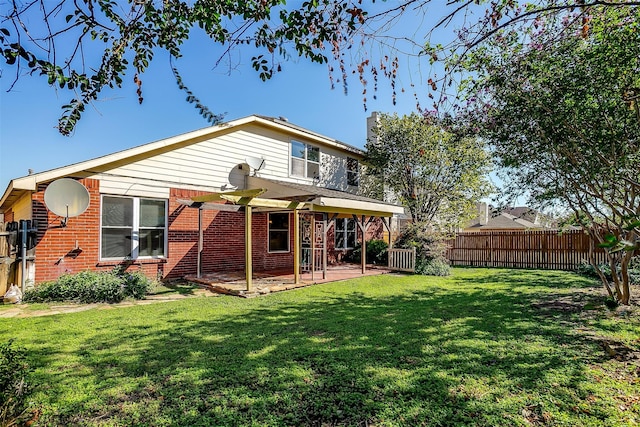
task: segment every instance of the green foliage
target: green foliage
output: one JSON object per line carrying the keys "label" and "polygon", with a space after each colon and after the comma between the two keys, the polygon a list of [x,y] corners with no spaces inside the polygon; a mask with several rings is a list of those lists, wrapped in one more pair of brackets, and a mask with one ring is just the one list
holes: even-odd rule
{"label": "green foliage", "polygon": [[639,418],[637,368],[632,359],[622,363],[605,355],[600,342],[621,343],[636,351],[640,319],[637,312],[609,313],[601,309],[602,294],[593,288],[593,281],[568,272],[526,270],[454,268],[451,276],[384,275],[324,284],[252,299],[191,297],[172,302],[40,317],[2,319],[1,342],[20,330],[21,342],[35,359],[33,377],[40,384],[28,399],[42,411],[38,426],[355,426],[359,425],[501,427],[540,425],[564,426],[624,426]]}
{"label": "green foliage", "polygon": [[438,258],[426,259],[422,258],[416,260],[416,273],[428,276],[449,276],[451,273],[451,268],[447,259],[442,258]]}
{"label": "green foliage", "polygon": [[432,116],[423,116],[414,113],[401,117],[383,114],[378,116],[379,120],[375,138],[366,144],[367,156],[365,160],[368,173],[377,177],[409,210],[414,221],[419,222],[426,222],[446,230],[459,227],[473,217],[475,210],[475,203],[490,193],[491,188],[487,178],[492,163],[482,140],[474,137],[459,137],[448,131],[448,124]]}
{"label": "green foliage", "polygon": [[[500,32],[498,37],[476,49],[466,60],[467,71],[474,74],[466,93],[468,104],[461,115],[466,117],[470,132],[480,135],[492,144],[500,165],[506,169],[512,197],[528,192],[533,206],[561,204],[568,207],[586,227],[594,243],[606,247],[609,258],[623,270],[631,257],[631,251],[640,241],[640,229],[633,224],[640,214],[640,127],[640,118],[636,109],[638,98],[627,95],[640,87],[638,47],[640,43],[640,8],[593,7],[588,10],[550,12],[540,17],[535,25]],[[603,283],[610,295],[628,305],[631,290],[624,276],[619,276],[612,289],[608,283]]]}
{"label": "green foliage", "polygon": [[125,268],[117,268],[112,271],[112,274],[119,278],[122,282],[123,294],[125,298],[128,297],[136,299],[144,299],[147,294],[149,293],[153,286],[153,282],[145,275],[141,271],[131,272],[127,272]]}
{"label": "green foliage", "polygon": [[[331,56],[346,77],[346,64],[340,50],[350,47],[350,35],[363,23],[367,12],[351,1],[322,0],[305,2],[289,7],[284,0],[246,1],[208,1],[186,2],[178,0],[117,2],[113,1],[63,0],[54,4],[43,3],[39,8],[30,3],[0,6],[0,15],[3,26],[0,30],[0,54],[9,66],[16,67],[18,78],[23,74],[41,75],[58,90],[68,91],[73,98],[62,107],[63,112],[58,124],[59,133],[70,135],[84,112],[87,105],[95,102],[104,90],[122,88],[127,73],[132,72],[138,102],[143,103],[141,75],[147,70],[159,50],[169,54],[171,67],[177,84],[187,95],[186,101],[192,104],[207,121],[216,125],[224,115],[211,112],[184,83],[173,60],[182,56],[181,48],[195,28],[203,31],[214,45],[222,46],[220,61],[232,50],[244,45],[255,53],[250,62],[261,80],[267,80],[282,69],[282,63],[294,53],[315,63],[326,64]],[[97,55],[85,55],[84,52],[97,52]]]}
{"label": "green foliage", "polygon": [[[632,284],[640,284],[640,256],[633,257],[628,265],[629,282]],[[599,279],[599,277],[594,267],[588,262],[583,260],[576,270],[577,273],[587,277]],[[612,280],[611,269],[609,264],[604,263],[598,265],[598,267],[602,273],[606,276],[608,280]],[[620,272],[620,268],[618,268],[618,273]]]}
{"label": "green foliage", "polygon": [[63,275],[53,282],[45,283],[28,290],[25,294],[23,301],[30,302],[71,301],[82,303],[94,303],[98,302],[117,303],[128,297],[142,299],[146,296],[151,286],[151,281],[140,272],[130,273],[118,271],[110,272],[98,272],[86,270],[75,274],[67,274]]}
{"label": "green foliage", "polygon": [[[366,259],[367,263],[379,265],[388,265],[388,244],[383,240],[374,239],[366,243]],[[358,242],[353,250],[345,257],[345,261],[356,263],[361,263],[361,256],[362,248],[360,243]]]}
{"label": "green foliage", "polygon": [[[578,267],[576,268],[576,272],[586,277],[592,277],[590,278],[600,279],[595,269],[588,261],[582,260]],[[599,264],[598,266],[600,270],[606,277],[611,278],[611,272],[609,264]]]}
{"label": "green foliage", "polygon": [[29,372],[29,368],[26,361],[27,354],[25,349],[13,346],[13,338],[6,342],[0,343],[0,426],[5,427],[20,425],[24,422],[27,414],[28,405],[27,398],[31,391],[27,379]]}
{"label": "green foliage", "polygon": [[435,276],[447,276],[452,272],[446,257],[448,236],[440,232],[434,232],[425,224],[411,223],[401,233],[396,240],[394,246],[398,248],[416,248],[416,273],[419,274]]}

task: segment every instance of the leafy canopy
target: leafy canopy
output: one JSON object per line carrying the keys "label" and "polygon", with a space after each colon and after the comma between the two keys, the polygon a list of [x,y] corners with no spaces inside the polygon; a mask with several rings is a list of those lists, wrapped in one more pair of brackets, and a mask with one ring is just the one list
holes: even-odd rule
{"label": "leafy canopy", "polygon": [[407,116],[388,115],[384,114],[378,116],[378,126],[373,131],[376,137],[366,143],[368,171],[379,179],[409,210],[414,221],[428,223],[432,226],[438,224],[444,228],[457,228],[474,215],[476,202],[489,194],[491,188],[488,182],[488,175],[491,165],[490,157],[481,139],[471,137],[458,137],[447,129],[446,123],[432,116],[424,116],[414,113]]}
{"label": "leafy canopy", "polygon": [[638,113],[637,96],[640,86],[639,24],[640,12],[637,8],[615,8],[595,7],[578,13],[554,12],[540,18],[535,27],[524,27],[503,32],[474,51],[466,60],[466,69],[474,76],[467,88],[467,106],[462,110],[471,132],[478,132],[491,143],[500,165],[508,169],[512,191],[528,190],[534,205],[561,203],[569,207],[590,231],[595,243],[610,247],[611,271],[621,271],[614,279],[615,297],[628,304],[630,291],[626,269],[633,251],[613,251],[616,242],[629,242],[631,250],[639,242],[638,227],[632,223],[640,217],[640,117]]}
{"label": "leafy canopy", "polygon": [[[283,64],[293,56],[327,65],[331,85],[338,83],[347,91],[350,75],[359,80],[365,110],[369,95],[375,98],[380,79],[389,81],[394,104],[398,92],[412,91],[418,111],[422,111],[421,100],[428,99],[429,108],[442,110],[455,91],[454,76],[469,51],[494,37],[502,30],[519,24],[532,25],[544,11],[577,9],[583,11],[602,1],[571,0],[564,2],[549,0],[532,3],[522,3],[513,0],[497,2],[454,0],[445,4],[429,0],[404,0],[397,2],[364,2],[360,0],[310,0],[288,4],[283,0],[220,1],[216,0],[59,0],[53,1],[23,0],[0,3],[0,52],[14,74],[15,81],[32,74],[44,76],[55,90],[70,93],[71,99],[65,105],[57,127],[62,134],[70,135],[87,105],[97,100],[105,88],[120,89],[126,77],[133,81],[139,102],[143,101],[142,75],[159,53],[167,52],[177,86],[186,93],[186,98],[208,122],[216,123],[224,117],[209,110],[188,87],[182,79],[176,59],[181,56],[184,43],[196,33],[204,33],[211,41],[202,53],[202,57],[217,57],[216,67],[230,58],[233,51],[242,48],[250,52],[251,66],[263,81],[282,70]],[[640,4],[634,0],[621,3],[606,3],[608,7],[632,7]],[[444,33],[445,27],[455,27],[455,35]],[[399,80],[401,73],[408,79],[403,85]]]}

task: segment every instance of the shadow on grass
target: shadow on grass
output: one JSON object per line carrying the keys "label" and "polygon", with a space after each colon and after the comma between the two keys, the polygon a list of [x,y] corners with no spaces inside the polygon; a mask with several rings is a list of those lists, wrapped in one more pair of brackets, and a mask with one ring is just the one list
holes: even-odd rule
{"label": "shadow on grass", "polygon": [[202,289],[196,285],[191,284],[187,282],[179,281],[173,281],[171,282],[163,283],[162,285],[158,286],[149,293],[149,295],[158,295],[175,294],[175,293],[186,296],[191,295],[195,295],[195,290]]}
{"label": "shadow on grass", "polygon": [[[48,396],[64,395],[80,379],[88,390],[65,406],[58,404],[47,416],[52,424],[97,424],[107,421],[120,425],[297,425],[316,426],[339,425],[526,425],[523,408],[528,408],[532,418],[543,419],[544,412],[560,414],[565,418],[588,417],[599,422],[607,418],[606,407],[591,406],[588,416],[574,410],[589,394],[585,365],[595,361],[593,345],[573,332],[572,328],[543,315],[530,305],[531,299],[549,295],[549,287],[568,288],[566,275],[554,276],[497,271],[480,277],[456,277],[427,286],[419,283],[421,278],[404,278],[396,293],[379,291],[390,278],[375,279],[362,286],[355,281],[317,287],[251,301],[226,298],[189,300],[162,306],[146,307],[148,316],[129,318],[126,310],[95,321],[92,332],[78,338],[78,345],[67,350],[79,366],[64,366],[69,372],[40,371],[40,380],[49,385]],[[61,351],[54,345],[43,344],[38,363],[52,365]]]}

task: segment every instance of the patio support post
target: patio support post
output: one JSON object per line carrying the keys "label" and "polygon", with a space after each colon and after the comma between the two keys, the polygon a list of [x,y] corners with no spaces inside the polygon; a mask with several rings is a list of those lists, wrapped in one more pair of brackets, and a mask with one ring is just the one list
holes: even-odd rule
{"label": "patio support post", "polygon": [[366,271],[366,233],[367,225],[365,222],[365,216],[362,214],[360,220],[357,215],[353,214],[353,218],[361,231],[362,236],[361,253],[361,271],[364,275]]}
{"label": "patio support post", "polygon": [[294,259],[293,266],[294,264],[294,284],[300,284],[300,262],[301,248],[300,233],[299,212],[296,208],[293,211],[293,219],[294,241],[294,249],[293,253]]}
{"label": "patio support post", "polygon": [[326,219],[327,215],[325,213],[325,218],[323,230],[324,235],[323,236],[323,279],[326,280],[327,278],[327,266],[328,262],[327,247],[327,236],[330,229],[335,223],[335,218],[339,215],[334,213],[329,220]]}
{"label": "patio support post", "polygon": [[246,287],[246,291],[251,291],[252,287],[252,278],[253,274],[252,263],[252,207],[248,205],[245,208],[245,265]]}
{"label": "patio support post", "polygon": [[388,266],[390,269],[392,260],[391,254],[391,250],[393,249],[393,239],[391,225],[392,227],[392,217],[386,218],[382,217],[381,219],[385,228],[386,228],[389,234],[389,239],[387,252],[388,256]]}
{"label": "patio support post", "polygon": [[198,241],[197,264],[197,278],[201,278],[202,272],[202,264],[203,242],[202,216],[202,208],[198,206]]}
{"label": "patio support post", "polygon": [[389,237],[388,248],[391,249],[393,248],[393,238],[391,228],[392,222],[391,224],[392,218],[388,218],[382,217],[381,219],[385,228],[386,228],[389,234]]}
{"label": "patio support post", "polygon": [[316,248],[315,235],[315,215],[311,215],[311,250],[311,278],[312,282],[315,278],[314,279],[315,269],[315,252]]}

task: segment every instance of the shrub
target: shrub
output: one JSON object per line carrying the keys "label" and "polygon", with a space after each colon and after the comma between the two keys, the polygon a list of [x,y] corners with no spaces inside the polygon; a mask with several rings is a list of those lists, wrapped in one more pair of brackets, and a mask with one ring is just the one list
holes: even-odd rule
{"label": "shrub", "polygon": [[[628,268],[629,280],[631,284],[640,284],[640,256],[633,257],[629,264]],[[577,273],[587,277],[599,279],[594,267],[587,261],[583,260],[576,270]],[[609,280],[612,280],[610,264],[603,263],[598,265],[600,269]]]}
{"label": "shrub", "polygon": [[94,303],[98,302],[117,303],[128,297],[139,299],[145,298],[152,282],[141,273],[124,273],[119,270],[108,272],[97,272],[88,270],[73,274],[64,274],[54,282],[44,283],[26,292],[23,301],[28,302],[73,301],[84,303]]}
{"label": "shrub", "polygon": [[143,299],[149,292],[152,286],[152,281],[141,272],[135,272],[131,273],[124,273],[120,275],[121,280],[123,280],[123,288],[125,297],[130,297],[136,299]]}
{"label": "shrub", "polygon": [[451,273],[451,268],[449,264],[448,260],[441,258],[434,258],[430,260],[421,259],[416,261],[416,273],[424,275],[435,276],[449,276]]}
{"label": "shrub", "polygon": [[636,256],[630,261],[628,270],[629,274],[629,279],[631,284],[640,285],[640,255]]}
{"label": "shrub", "polygon": [[[388,251],[387,253],[388,244],[383,240],[371,240],[366,243],[366,258],[367,262],[378,265],[387,265],[388,261]],[[362,249],[360,243],[358,243],[351,253],[344,259],[347,261],[357,263],[361,263],[361,253]]]}
{"label": "shrub", "polygon": [[18,425],[25,420],[28,408],[26,399],[30,391],[27,381],[27,377],[29,370],[26,361],[26,350],[22,348],[12,347],[13,340],[9,340],[8,342],[0,344],[0,426],[7,426]]}
{"label": "shrub", "polygon": [[416,273],[425,275],[446,276],[450,275],[451,271],[449,266],[449,262],[446,257],[447,245],[446,241],[449,237],[442,233],[430,231],[425,224],[415,223],[407,226],[402,232],[396,241],[394,246],[400,248],[416,248]]}

